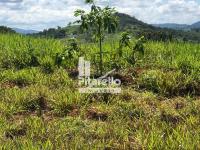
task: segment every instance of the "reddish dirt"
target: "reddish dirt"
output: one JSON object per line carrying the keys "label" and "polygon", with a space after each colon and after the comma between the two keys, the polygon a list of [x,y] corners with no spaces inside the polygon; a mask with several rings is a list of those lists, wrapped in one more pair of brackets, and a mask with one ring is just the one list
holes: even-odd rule
{"label": "reddish dirt", "polygon": [[73,79],[77,79],[79,74],[79,71],[77,69],[73,69],[71,70],[67,70],[67,71],[69,75],[69,77],[71,77]]}
{"label": "reddish dirt", "polygon": [[73,108],[69,114],[68,115],[72,117],[75,117],[79,115],[80,114],[80,110],[77,108]]}
{"label": "reddish dirt", "polygon": [[132,95],[128,93],[122,95],[122,99],[126,101],[130,101],[132,99]]}
{"label": "reddish dirt", "polygon": [[26,127],[18,127],[20,128],[10,129],[5,132],[5,137],[8,138],[13,139],[17,137],[21,137],[26,135],[27,129]]}
{"label": "reddish dirt", "polygon": [[137,76],[138,75],[142,74],[145,70],[144,68],[138,68],[140,67],[134,69],[134,70]]}
{"label": "reddish dirt", "polygon": [[11,118],[8,119],[11,120],[22,120],[27,117],[30,116],[37,116],[37,113],[35,112],[27,112],[23,111],[25,112],[18,112],[13,114]]}
{"label": "reddish dirt", "polygon": [[38,98],[38,104],[41,110],[48,110],[51,108],[48,107],[47,100],[46,101],[45,97],[42,96]]}
{"label": "reddish dirt", "polygon": [[16,82],[9,81],[2,83],[0,85],[1,88],[5,89],[17,87],[19,88],[23,88],[27,86],[27,84],[20,83]]}
{"label": "reddish dirt", "polygon": [[55,119],[64,117],[68,116],[75,117],[79,115],[80,113],[80,111],[78,107],[76,106],[71,106],[70,110],[68,111],[70,112],[66,112],[65,115],[61,115],[57,114],[52,111],[51,110],[47,105],[47,104],[43,102],[43,101],[42,99],[40,105],[41,109],[40,111],[36,110],[32,111],[24,111],[15,113],[7,119],[11,120],[9,121],[19,120],[23,120],[28,117],[32,116],[36,117],[40,117],[45,121],[50,121]]}
{"label": "reddish dirt", "polygon": [[28,117],[32,116],[33,117],[41,117],[44,121],[48,121],[47,122],[55,119],[58,118],[58,117],[53,114],[54,113],[48,111],[44,111],[41,116],[39,116],[37,111],[33,111],[35,112],[20,112],[13,114],[12,118],[10,118],[10,121],[14,121],[14,120],[16,121],[17,120],[21,121]]}
{"label": "reddish dirt", "polygon": [[133,83],[134,81],[132,76],[130,75],[123,75],[119,73],[115,73],[117,74],[113,74],[112,76],[114,79],[118,79],[121,80],[122,85],[129,85]]}
{"label": "reddish dirt", "polygon": [[164,111],[161,115],[161,121],[166,121],[164,122],[175,124],[175,125],[181,122],[182,120],[183,119],[178,116],[174,116],[169,114],[165,114]]}
{"label": "reddish dirt", "polygon": [[6,83],[2,83],[0,86],[1,88],[5,89],[9,88],[13,88],[17,86],[18,85],[13,84],[15,83],[9,82],[4,82]]}
{"label": "reddish dirt", "polygon": [[100,121],[106,121],[108,118],[108,114],[105,112],[101,112],[95,108],[93,108],[95,107],[91,108],[88,110],[86,115],[88,119],[90,119]]}
{"label": "reddish dirt", "polygon": [[178,109],[176,110],[181,109],[185,107],[185,104],[180,102],[177,102],[175,105],[175,109]]}

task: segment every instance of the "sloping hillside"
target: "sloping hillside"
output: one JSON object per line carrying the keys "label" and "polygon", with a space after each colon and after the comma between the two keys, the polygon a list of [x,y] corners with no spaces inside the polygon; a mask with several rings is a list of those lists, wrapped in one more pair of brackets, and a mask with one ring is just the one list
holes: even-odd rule
{"label": "sloping hillside", "polygon": [[[163,41],[175,39],[177,40],[196,41],[200,41],[200,34],[196,32],[192,31],[181,31],[170,29],[158,27],[145,23],[129,15],[121,13],[119,13],[115,14],[119,17],[119,21],[118,32],[127,31],[127,30],[135,36],[139,37],[144,35],[147,39],[152,40],[156,40]],[[69,25],[71,26],[63,27],[64,28],[59,27],[55,29],[53,28],[49,29],[45,29],[44,31],[31,35],[38,36],[54,38],[57,38],[76,37],[81,35],[81,33],[78,25]]]}
{"label": "sloping hillside", "polygon": [[123,29],[130,28],[136,28],[134,29],[139,28],[141,28],[146,29],[144,28],[149,29],[154,29],[156,28],[151,25],[145,23],[137,19],[136,18],[126,14],[121,13],[117,13],[117,15],[119,18],[119,25],[120,29],[125,30]]}
{"label": "sloping hillside", "polygon": [[[193,30],[178,30],[167,28],[163,28],[159,26],[154,26],[143,22],[129,15],[120,13],[116,13],[119,17],[119,27],[120,31],[128,30],[130,32],[137,36],[141,36],[143,35],[147,38],[151,40],[163,40],[161,41],[169,40],[173,40],[171,39],[178,40],[188,41],[199,42],[200,40],[200,33]],[[168,24],[168,26],[173,26],[177,28],[177,27],[184,28],[184,25],[182,25],[176,26],[175,24],[173,25]],[[198,26],[198,22],[197,24],[192,25],[194,26]]]}
{"label": "sloping hillside", "polygon": [[189,30],[196,29],[200,29],[200,21],[198,22],[197,22],[191,25],[183,24],[170,23],[160,24],[151,24],[156,27],[165,28],[179,30]]}
{"label": "sloping hillside", "polygon": [[13,31],[14,29],[17,33],[24,34],[29,34],[38,33],[40,31],[32,30],[28,30],[17,28],[13,28]]}
{"label": "sloping hillside", "polygon": [[200,30],[200,21],[198,22],[197,22],[191,25],[191,28],[199,28]]}
{"label": "sloping hillside", "polygon": [[179,30],[184,30],[190,27],[188,26],[190,25],[185,24],[181,24],[171,23],[167,23],[163,24],[151,24],[156,27],[165,28]]}

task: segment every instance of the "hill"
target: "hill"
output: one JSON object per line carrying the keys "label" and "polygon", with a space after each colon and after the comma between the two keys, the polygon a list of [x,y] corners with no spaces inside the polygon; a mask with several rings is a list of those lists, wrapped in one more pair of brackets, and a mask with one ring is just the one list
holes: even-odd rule
{"label": "hill", "polygon": [[197,22],[191,25],[191,28],[195,29],[193,28],[199,28],[200,30],[200,21],[198,22]]}
{"label": "hill", "polygon": [[[134,35],[138,36],[136,37],[145,36],[147,39],[152,40],[160,41],[173,40],[190,41],[199,42],[200,40],[200,33],[195,30],[175,30],[175,28],[183,28],[187,25],[170,24],[166,24],[164,28],[161,26],[151,25],[143,22],[129,15],[120,13],[117,13],[117,14],[119,18],[119,27],[120,31],[124,31],[127,30]],[[173,30],[172,28],[171,30],[170,26],[172,27],[174,26]],[[167,25],[168,27],[168,28],[166,27]]]}
{"label": "hill", "polygon": [[200,21],[198,22],[197,22],[193,24],[189,25],[185,24],[178,24],[172,23],[158,24],[151,24],[156,27],[165,28],[179,30],[189,30],[196,29],[200,29]]}
{"label": "hill", "polygon": [[122,13],[118,13],[116,14],[119,18],[119,26],[120,30],[123,30],[129,28],[138,29],[136,28],[141,28],[146,29],[144,28],[149,29],[154,29],[156,28],[151,25],[145,23],[139,20],[132,16]]}
{"label": "hill", "polygon": [[164,24],[151,24],[156,27],[165,28],[179,30],[183,30],[188,28],[190,26],[186,24],[180,24],[170,23],[166,23]]}
{"label": "hill", "polygon": [[13,31],[14,29],[17,33],[24,34],[29,34],[38,33],[40,31],[32,30],[28,30],[17,28],[13,28]]}
{"label": "hill", "polygon": [[[156,39],[154,40],[159,40],[161,35],[162,36],[164,37],[164,36],[160,34],[165,34],[167,35],[169,31],[168,31],[164,33],[163,30],[163,29],[156,27],[153,26],[143,22],[129,15],[121,13],[116,13],[117,17],[118,15],[119,21],[118,32],[121,32],[129,30],[130,32],[131,33],[137,36],[140,36],[144,34],[144,33],[147,34],[148,32],[148,36],[149,38],[153,37]],[[77,25],[69,25],[69,26],[61,28],[62,27],[58,27],[57,29],[54,28],[46,29],[41,32],[34,34],[30,34],[33,36],[38,36],[54,38],[62,38],[78,36],[84,37],[79,29],[79,26]],[[159,33],[159,39],[157,36]],[[88,37],[88,33],[86,36]],[[90,40],[87,38],[86,38],[86,39]],[[153,35],[152,33],[153,31]]]}
{"label": "hill", "polygon": [[[189,30],[184,31],[180,31],[169,28],[163,28],[158,25],[157,26],[148,24],[141,21],[132,16],[126,14],[120,13],[116,13],[116,14],[119,18],[119,23],[118,32],[128,31],[137,37],[144,36],[148,39],[151,40],[163,41],[175,39],[177,40],[196,41],[200,41],[200,35],[198,32],[194,31],[187,31]],[[38,36],[54,38],[58,38],[75,37],[79,36],[79,37],[83,38],[84,34],[83,36],[80,31],[78,25],[70,25],[62,28],[60,27],[56,28],[58,29],[53,28],[47,29],[41,32],[33,34],[30,35],[34,36]],[[185,26],[180,25],[179,24],[182,28]],[[88,35],[84,35],[86,36],[88,37]]]}
{"label": "hill", "polygon": [[16,33],[13,29],[5,26],[0,26],[0,33]]}
{"label": "hill", "polygon": [[58,26],[57,28],[53,28],[45,29],[44,30],[37,33],[30,34],[28,35],[35,36],[45,37],[52,38],[61,38],[72,37],[74,35],[81,34],[79,30],[79,26],[75,25],[71,26],[72,25],[67,25],[69,26],[63,27],[62,28]]}

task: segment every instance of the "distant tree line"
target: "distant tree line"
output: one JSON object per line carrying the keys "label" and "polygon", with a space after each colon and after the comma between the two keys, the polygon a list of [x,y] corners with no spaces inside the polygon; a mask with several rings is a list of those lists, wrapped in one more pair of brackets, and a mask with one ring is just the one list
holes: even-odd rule
{"label": "distant tree line", "polygon": [[13,29],[5,26],[0,26],[0,33],[16,33]]}
{"label": "distant tree line", "polygon": [[174,38],[173,33],[164,31],[143,31],[141,32],[137,32],[136,36],[137,34],[137,38],[138,37],[144,36],[146,40],[161,41],[172,41]]}
{"label": "distant tree line", "polygon": [[32,34],[34,37],[34,35],[37,36],[47,37],[54,38],[65,38],[66,36],[66,32],[68,32],[64,29],[60,27],[57,27],[57,29],[53,28],[46,29],[38,33]]}
{"label": "distant tree line", "polygon": [[76,36],[77,35],[79,31],[78,31],[76,26],[71,26],[71,23],[69,23],[67,27],[62,28],[58,26],[57,28],[52,28],[46,29],[38,33],[31,34],[29,35],[36,36],[51,38],[61,39],[63,38]]}

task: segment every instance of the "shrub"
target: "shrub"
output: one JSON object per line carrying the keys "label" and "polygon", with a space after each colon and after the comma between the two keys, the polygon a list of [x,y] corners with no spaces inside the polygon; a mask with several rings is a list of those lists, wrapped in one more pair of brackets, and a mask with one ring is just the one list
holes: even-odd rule
{"label": "shrub", "polygon": [[160,78],[159,75],[160,77],[160,72],[159,72],[155,70],[151,70],[153,71],[149,71],[141,75],[138,81],[138,83],[140,87],[141,88],[145,88],[149,90],[152,90],[154,92],[159,92],[159,89],[158,78]]}
{"label": "shrub", "polygon": [[45,73],[52,73],[53,72],[55,68],[55,64],[53,59],[50,57],[49,56],[45,56],[44,58],[40,60],[40,64],[42,68]]}
{"label": "shrub", "polygon": [[188,95],[186,94],[198,94],[199,88],[199,84],[192,75],[186,75],[179,71],[180,72],[174,72],[172,71],[168,72],[164,72],[157,70],[152,70],[144,73],[140,76],[138,80],[138,84],[140,88],[150,90],[156,93],[158,93],[167,96]]}
{"label": "shrub", "polygon": [[48,86],[51,87],[57,88],[64,87],[68,85],[69,86],[73,86],[73,83],[69,77],[66,71],[67,70],[62,69],[59,69],[55,70],[53,74],[48,78]]}
{"label": "shrub", "polygon": [[181,61],[178,62],[178,67],[181,71],[183,74],[191,74],[194,69],[193,65],[192,65],[191,61],[185,60]]}
{"label": "shrub", "polygon": [[6,83],[10,83],[15,85],[21,87],[34,83],[35,82],[34,78],[35,78],[34,72],[37,70],[32,70],[27,69],[23,70],[17,71],[12,70],[8,70],[0,73],[0,78],[1,82]]}

